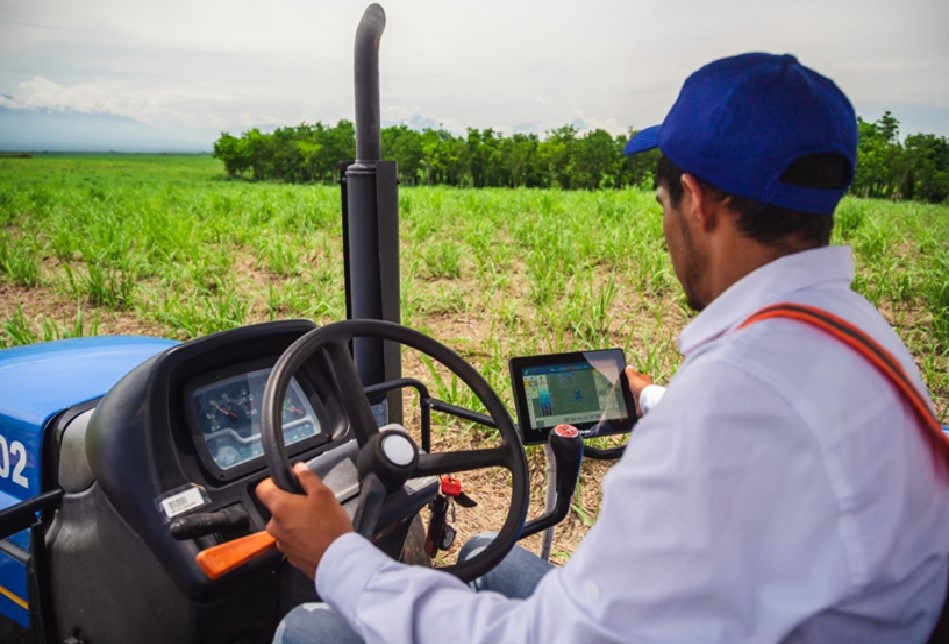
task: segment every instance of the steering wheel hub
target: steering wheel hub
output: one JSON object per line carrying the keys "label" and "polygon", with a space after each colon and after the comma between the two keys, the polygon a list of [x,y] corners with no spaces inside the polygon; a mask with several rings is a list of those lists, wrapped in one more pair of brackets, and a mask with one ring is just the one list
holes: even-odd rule
{"label": "steering wheel hub", "polygon": [[390,464],[397,467],[405,467],[411,464],[418,454],[412,441],[406,436],[398,432],[389,432],[381,438],[382,446],[382,451],[383,455]]}
{"label": "steering wheel hub", "polygon": [[373,435],[357,455],[357,470],[362,481],[372,472],[389,492],[399,489],[416,471],[419,459],[419,452],[414,442],[405,432],[394,429],[385,429]]}

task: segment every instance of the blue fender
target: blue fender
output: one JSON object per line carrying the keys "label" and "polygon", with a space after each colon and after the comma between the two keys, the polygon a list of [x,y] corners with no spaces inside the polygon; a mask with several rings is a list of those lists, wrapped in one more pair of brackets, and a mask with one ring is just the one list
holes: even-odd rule
{"label": "blue fender", "polygon": [[[99,398],[134,367],[177,343],[168,339],[133,336],[104,336],[70,339],[0,350],[0,510],[41,493],[41,467],[44,431],[48,423],[67,408]],[[0,541],[0,613],[28,627],[28,613],[25,558],[29,552],[28,530]]]}

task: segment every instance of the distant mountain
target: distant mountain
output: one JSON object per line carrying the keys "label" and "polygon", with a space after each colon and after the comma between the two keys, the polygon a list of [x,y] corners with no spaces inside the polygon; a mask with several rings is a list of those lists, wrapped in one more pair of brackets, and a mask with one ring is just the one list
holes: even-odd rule
{"label": "distant mountain", "polygon": [[128,117],[105,114],[92,114],[69,110],[29,109],[13,109],[0,107],[0,151],[103,152],[210,152],[218,134],[183,129],[153,126]]}

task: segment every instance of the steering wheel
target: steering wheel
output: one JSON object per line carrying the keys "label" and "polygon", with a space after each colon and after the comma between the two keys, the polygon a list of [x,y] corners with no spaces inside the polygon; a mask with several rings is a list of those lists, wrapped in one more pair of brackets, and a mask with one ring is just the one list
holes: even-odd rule
{"label": "steering wheel", "polygon": [[[467,582],[489,571],[510,551],[519,536],[526,517],[529,496],[526,458],[511,417],[493,389],[471,365],[448,347],[419,332],[388,321],[364,319],[337,322],[311,330],[292,344],[278,359],[265,384],[261,414],[261,432],[265,461],[276,485],[284,490],[302,493],[292,472],[284,443],[282,428],[282,405],[291,377],[310,356],[322,350],[336,384],[336,395],[344,416],[344,422],[355,437],[358,446],[357,465],[360,487],[353,524],[359,533],[368,538],[373,534],[386,494],[399,490],[408,479],[433,476],[492,467],[503,467],[512,474],[512,499],[503,525],[492,543],[472,558],[441,568]],[[392,430],[382,431],[378,428],[348,347],[351,340],[358,337],[386,340],[414,348],[445,366],[471,388],[501,432],[501,445],[493,448],[422,454],[406,432]]]}

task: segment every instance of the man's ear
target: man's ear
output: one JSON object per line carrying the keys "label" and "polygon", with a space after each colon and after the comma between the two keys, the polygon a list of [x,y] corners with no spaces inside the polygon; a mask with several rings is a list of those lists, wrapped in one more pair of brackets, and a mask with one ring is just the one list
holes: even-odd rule
{"label": "man's ear", "polygon": [[717,208],[713,207],[718,204],[712,192],[693,175],[684,172],[680,178],[687,199],[682,200],[689,205],[687,214],[693,224],[701,225],[703,231],[711,232],[717,224]]}

